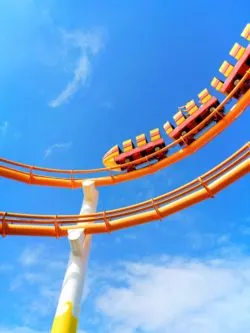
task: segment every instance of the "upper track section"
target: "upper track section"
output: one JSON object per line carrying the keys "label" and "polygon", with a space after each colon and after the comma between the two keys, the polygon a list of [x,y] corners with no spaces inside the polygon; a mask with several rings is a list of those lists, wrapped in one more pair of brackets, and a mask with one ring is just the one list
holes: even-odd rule
{"label": "upper track section", "polygon": [[[68,170],[45,168],[29,165],[0,158],[0,176],[27,183],[48,186],[75,188],[81,187],[83,175],[89,175],[84,179],[89,178],[94,180],[96,186],[107,186],[134,179],[153,173],[181,160],[195,152],[209,142],[219,134],[244,112],[250,104],[250,45],[243,46],[236,42],[229,54],[235,58],[235,65],[225,60],[219,70],[225,78],[225,82],[215,77],[211,82],[212,88],[216,91],[224,95],[225,99],[221,102],[205,88],[199,95],[199,105],[193,100],[188,101],[173,117],[175,122],[175,127],[170,122],[166,122],[163,127],[166,134],[172,141],[168,145],[161,136],[159,128],[150,131],[150,142],[148,142],[145,134],[137,135],[136,144],[130,139],[123,142],[123,150],[117,145],[110,149],[103,158],[104,168],[84,170]],[[250,24],[246,25],[241,35],[246,41],[250,42]],[[235,104],[230,110],[226,110],[226,104],[230,101]],[[101,178],[97,173],[106,173]]]}

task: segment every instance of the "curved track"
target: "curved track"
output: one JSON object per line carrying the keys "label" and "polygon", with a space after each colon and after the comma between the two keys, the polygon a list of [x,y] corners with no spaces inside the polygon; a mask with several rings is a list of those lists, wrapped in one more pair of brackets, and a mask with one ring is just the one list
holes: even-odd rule
{"label": "curved track", "polygon": [[10,235],[45,236],[58,237],[67,236],[67,229],[84,228],[85,234],[90,234],[105,233],[121,229],[138,225],[152,221],[161,219],[211,197],[250,172],[250,141],[239,150],[223,162],[208,172],[183,186],[170,192],[138,204],[114,210],[86,215],[63,215],[59,216],[45,215],[17,214],[12,213],[0,212],[0,232],[3,236]]}
{"label": "curved track", "polygon": [[[85,170],[67,170],[43,168],[20,163],[1,158],[0,175],[1,176],[29,184],[48,186],[71,188],[80,188],[83,179],[75,178],[83,174],[92,174],[94,173],[108,171],[110,175],[96,178],[92,178],[95,182],[95,186],[104,186],[117,184],[126,181],[138,178],[153,173],[179,161],[195,152],[208,143],[216,136],[220,133],[234,121],[238,117],[243,113],[250,104],[250,88],[237,102],[225,116],[225,117],[199,137],[191,144],[158,162],[128,173],[112,174],[112,168],[104,168]],[[193,133],[209,119],[213,117],[215,113],[224,107],[226,103],[230,101],[237,90],[242,86],[244,82],[250,78],[250,71],[248,71],[237,85],[216,109],[210,115],[194,128],[186,135],[175,141],[160,151],[165,151],[179,144],[179,142],[184,141],[186,136],[193,132]],[[157,156],[158,152],[139,159],[143,162],[146,162],[149,157]],[[64,177],[57,177],[49,176],[50,173],[64,174]],[[47,173],[47,175],[39,175],[33,171],[39,171]],[[128,162],[122,166],[134,164],[132,162]],[[17,169],[19,168],[25,169],[23,170],[25,171]]]}
{"label": "curved track", "polygon": [[[68,230],[77,229],[82,229],[87,236],[82,247],[82,233],[78,233],[77,237],[71,239],[72,255],[65,276],[67,283],[63,285],[52,329],[53,332],[61,332],[66,327],[65,331],[76,332],[78,319],[72,309],[79,309],[82,288],[91,238],[90,234],[107,233],[161,219],[214,196],[231,184],[250,172],[250,141],[240,149],[226,160],[196,179],[176,189],[162,195],[140,203],[118,209],[89,214],[77,215],[41,215],[0,212],[0,234],[4,237],[11,235],[56,237],[56,238],[68,236]],[[250,91],[249,86],[250,72],[249,65],[241,74],[241,81],[233,80],[233,89],[219,105],[216,109],[194,128],[190,131],[159,151],[135,160],[140,164],[147,162],[147,166],[127,173],[112,173],[113,168],[103,168],[88,170],[67,170],[43,168],[20,163],[0,158],[0,176],[26,183],[48,186],[71,188],[78,188],[82,186],[83,179],[77,178],[85,174],[92,174],[100,172],[110,172],[107,176],[100,177],[90,176],[96,186],[103,186],[112,185],[138,178],[155,172],[181,160],[195,152],[209,142],[233,122],[250,104]],[[217,120],[216,113],[223,109],[228,102],[233,100],[233,96],[239,98],[229,112],[214,125],[208,129],[189,145],[188,136],[201,132],[207,123],[211,123],[212,119]],[[160,151],[167,151],[174,146],[180,147],[178,151],[153,164],[148,164],[152,157],[157,157]],[[234,67],[226,62],[223,66],[223,73],[228,77],[228,71]],[[239,52],[243,52],[243,48],[237,45],[233,50],[234,57],[240,57]],[[245,39],[250,40],[250,29],[249,23],[243,33]],[[122,164],[118,167],[134,165],[134,161]],[[85,212],[96,211],[89,206]],[[215,87],[222,82],[216,78]],[[72,244],[77,240],[77,247]],[[52,176],[57,173],[57,177]],[[73,247],[78,248],[73,251]]]}

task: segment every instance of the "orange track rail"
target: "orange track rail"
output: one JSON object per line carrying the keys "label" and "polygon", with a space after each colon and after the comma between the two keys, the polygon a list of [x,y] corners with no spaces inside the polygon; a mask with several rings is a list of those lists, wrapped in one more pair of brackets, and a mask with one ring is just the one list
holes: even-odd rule
{"label": "orange track rail", "polygon": [[[98,172],[109,171],[110,175],[97,178],[92,178],[95,182],[95,186],[102,186],[113,185],[122,182],[138,178],[155,172],[181,160],[195,152],[209,142],[220,133],[236,119],[250,104],[250,88],[245,95],[235,104],[225,117],[199,137],[191,144],[160,161],[143,168],[128,173],[112,174],[112,169],[104,168],[85,170],[67,170],[43,168],[11,161],[6,159],[0,158],[0,162],[7,165],[0,166],[0,176],[23,182],[30,184],[59,187],[72,188],[79,188],[82,184],[82,179],[75,179],[75,175],[95,173]],[[210,118],[226,104],[231,99],[235,92],[239,89],[246,79],[250,78],[250,71],[248,71],[237,86],[232,91],[223,101],[212,114],[211,114],[191,131],[186,135],[175,141],[161,150],[163,151],[169,149],[176,145],[181,141],[185,141],[185,137],[192,133]],[[35,174],[34,170],[52,173],[66,174],[68,178],[47,176],[43,175]],[[20,167],[29,170],[25,172],[10,166]],[[144,157],[140,159],[143,163],[148,159]],[[149,155],[148,157],[156,156],[159,152]],[[123,164],[124,166],[133,164],[133,162]]]}
{"label": "orange track rail", "polygon": [[146,223],[152,221],[161,219],[213,196],[240,178],[246,175],[250,172],[250,142],[249,142],[227,159],[208,172],[187,184],[165,194],[137,204],[122,208],[93,214],[83,215],[37,215],[0,212],[0,232],[3,236],[10,235],[45,236],[56,237],[67,236],[67,229],[84,228],[85,234],[90,234],[105,233]]}

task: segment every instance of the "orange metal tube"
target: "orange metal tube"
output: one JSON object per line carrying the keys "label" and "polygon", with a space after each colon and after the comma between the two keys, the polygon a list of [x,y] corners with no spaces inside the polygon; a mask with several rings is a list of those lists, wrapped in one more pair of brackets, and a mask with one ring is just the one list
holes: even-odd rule
{"label": "orange metal tube", "polygon": [[[106,176],[97,178],[93,178],[96,186],[102,186],[113,185],[122,182],[138,178],[155,172],[181,160],[190,155],[205,145],[220,133],[240,115],[250,104],[250,90],[248,90],[246,94],[235,104],[225,117],[212,127],[200,137],[191,144],[183,149],[154,164],[152,164],[147,167],[127,173]],[[99,171],[108,171],[108,169],[104,168],[89,170],[66,170],[35,167],[20,163],[10,161],[6,159],[0,159],[1,162],[15,166],[23,167],[30,170],[30,172],[26,172],[5,166],[0,166],[0,176],[31,184],[60,187],[73,188],[77,188],[81,187],[82,179],[76,179],[72,176],[77,173],[91,173]],[[33,170],[37,170],[49,172],[54,172],[70,174],[72,178],[67,178],[57,177],[38,175],[33,172]],[[217,111],[230,99],[231,94],[226,97],[226,99],[218,106]],[[248,71],[240,83],[242,84],[250,74]],[[173,142],[165,148],[168,149],[177,143]],[[131,164],[130,162],[123,165]],[[180,138],[177,142],[181,140]]]}
{"label": "orange metal tube", "polygon": [[[106,171],[110,171],[117,168],[116,166],[109,168],[106,167],[94,169],[78,170],[72,170],[62,169],[48,168],[35,166],[31,166],[23,163],[17,162],[2,158],[0,158],[0,162],[8,164],[25,168],[30,170],[30,175],[32,178],[32,172],[33,170],[49,172],[53,172],[65,174],[70,175],[81,174],[85,174]],[[171,148],[180,142],[185,140],[182,139],[190,134],[194,133],[195,134],[198,130],[202,126],[219,111],[224,107],[227,102],[231,99],[238,90],[250,76],[250,70],[245,73],[245,74],[237,85],[226,97],[213,112],[198,124],[187,134],[176,140],[160,150],[161,151],[165,151]],[[152,157],[156,156],[159,152],[154,152],[144,157],[137,159],[137,163],[139,161],[142,163],[148,161],[148,157]],[[128,162],[123,164],[119,166],[128,166],[133,164],[133,162]]]}
{"label": "orange metal tube", "polygon": [[[133,214],[151,209],[153,205],[161,206],[162,205],[178,199],[198,189],[201,185],[200,180],[206,183],[213,181],[221,175],[249,157],[250,155],[249,143],[238,150],[237,155],[234,154],[216,167],[211,170],[200,177],[176,189],[162,195],[146,201],[125,207],[107,211],[105,213],[105,219],[111,219],[119,217],[124,217]],[[101,212],[93,214],[88,214],[83,216],[75,215],[60,215],[59,220],[57,216],[51,215],[18,214],[12,213],[6,213],[0,212],[0,216],[4,216],[7,221],[11,223],[20,223],[25,224],[29,223],[40,224],[49,224],[57,222],[64,223],[75,223],[77,218],[79,222],[89,221],[87,222],[98,222],[104,220],[104,212]]]}
{"label": "orange metal tube", "polygon": [[[186,194],[188,194],[199,188],[201,184],[199,179],[196,179],[174,190],[149,200],[136,204],[108,211],[105,212],[105,217],[110,219],[117,217],[122,217],[152,208],[152,199],[154,203],[154,204],[161,205],[168,203],[181,197]],[[212,169],[204,174],[199,178],[208,183],[215,179],[238,164],[250,155],[250,141],[235,153]],[[54,223],[58,221],[58,217],[54,215],[21,214],[0,212],[0,216],[4,216],[8,221],[16,223],[18,218],[22,218],[22,220],[18,220],[19,223],[27,223],[26,219],[34,219],[28,222],[43,224]],[[104,212],[101,212],[93,214],[87,214],[79,218],[79,215],[60,215],[60,223],[75,223],[75,219],[78,218],[80,222],[83,220],[96,222],[104,219]]]}
{"label": "orange metal tube", "polygon": [[[15,225],[7,222],[8,216],[19,217],[23,218],[24,216],[31,217],[35,217],[34,215],[22,214],[12,214],[0,213],[2,222],[0,226],[0,232],[3,236],[8,235],[21,235],[44,236],[59,237],[67,235],[67,229],[80,228],[84,227],[85,233],[88,234],[104,233],[138,225],[166,217],[176,212],[184,209],[208,198],[214,195],[250,172],[249,143],[248,143],[237,152],[227,159],[231,163],[229,171],[224,167],[224,174],[221,174],[221,167],[225,165],[225,161],[212,170],[218,171],[217,174],[218,178],[207,184],[207,179],[203,185],[202,181],[209,172],[197,179],[201,181],[199,188],[195,192],[186,194],[182,197],[173,202],[163,205],[165,206],[155,208],[149,211],[120,218],[113,221],[104,222],[95,224],[86,222],[84,223],[79,223],[80,217],[79,215],[70,216],[72,218],[76,216],[74,222],[80,224],[76,225],[59,226],[59,224],[63,223],[60,216],[54,217],[46,222],[52,224],[56,221],[55,226]],[[245,160],[242,160],[242,156],[240,154],[246,150],[244,149],[249,149],[245,153]],[[234,160],[239,154],[237,166]],[[66,219],[64,223],[69,223]],[[198,182],[196,180],[190,183]],[[30,223],[30,221],[26,221],[26,223]],[[157,199],[155,198],[153,202]]]}

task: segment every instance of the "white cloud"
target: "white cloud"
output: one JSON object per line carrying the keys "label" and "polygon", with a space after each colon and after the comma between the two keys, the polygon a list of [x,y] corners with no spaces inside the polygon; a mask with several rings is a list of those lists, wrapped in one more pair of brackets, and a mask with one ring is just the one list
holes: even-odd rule
{"label": "white cloud", "polygon": [[[249,310],[250,306],[250,260],[232,246],[230,248],[234,254],[222,252],[209,259],[190,259],[177,257],[165,256],[158,258],[142,258],[140,263],[132,262],[126,262],[118,265],[114,264],[110,267],[99,265],[89,271],[90,281],[84,291],[88,294],[87,303],[84,304],[83,316],[80,322],[98,333],[100,325],[103,333],[133,333],[138,331],[142,333],[163,333],[167,332],[176,333],[192,332],[217,333],[225,332],[230,333],[248,333],[250,322]],[[38,244],[35,248],[25,249],[18,260],[22,269],[19,274],[20,283],[15,292],[15,296],[18,301],[18,308],[22,304],[22,324],[31,327],[39,327],[38,323],[41,318],[48,318],[52,311],[55,311],[67,262],[67,255],[59,258],[57,254],[51,258],[51,251],[46,247],[42,250],[42,245]],[[0,333],[44,333],[24,327],[6,330],[0,328]],[[92,322],[84,320],[86,305]],[[26,259],[32,251],[36,253],[32,259]],[[24,302],[19,303],[24,294],[26,298]],[[92,312],[92,303],[94,307]],[[36,261],[37,265],[33,266]]]}
{"label": "white cloud", "polygon": [[93,54],[95,55],[96,54],[100,51],[103,46],[104,31],[99,29],[95,29],[86,33],[85,33],[80,30],[77,30],[73,32],[69,32],[64,30],[62,30],[62,34],[63,38],[66,43],[69,42],[76,48],[78,48],[83,51],[89,51]]}
{"label": "white cloud", "polygon": [[79,62],[74,72],[74,78],[69,82],[64,90],[53,100],[48,105],[54,108],[59,106],[69,99],[69,97],[75,93],[79,86],[79,84],[84,84],[90,72],[90,65],[88,57],[86,55],[82,55],[79,60]]}
{"label": "white cloud", "polygon": [[0,122],[0,136],[4,137],[7,133],[8,127],[9,127],[9,123],[6,121],[2,122]]}
{"label": "white cloud", "polygon": [[223,332],[232,333],[245,333],[249,331],[250,319],[249,313],[250,303],[250,261],[245,258],[234,260],[227,260],[216,259],[208,261],[189,259],[174,258],[165,260],[160,263],[127,263],[119,273],[115,286],[107,287],[96,300],[97,312],[103,314],[103,319],[107,318],[105,332],[122,332],[131,333],[138,330],[142,333],[182,333],[186,332],[199,333],[219,333]]}
{"label": "white cloud", "polygon": [[[64,276],[67,265],[69,253],[63,250],[60,245],[53,244],[51,248],[41,243],[26,248],[20,255],[16,257],[16,262],[13,262],[13,269],[10,276],[14,279],[9,281],[10,290],[8,290],[9,294],[8,300],[6,306],[6,311],[15,313],[15,321],[12,321],[12,325],[6,327],[0,325],[0,333],[41,333],[50,332],[51,320],[51,315],[55,313]],[[84,329],[79,329],[79,333],[87,333]],[[3,270],[8,264],[2,264]],[[11,291],[15,292],[12,296]],[[15,302],[12,301],[15,296]]]}
{"label": "white cloud", "polygon": [[136,240],[137,239],[137,235],[133,233],[127,233],[129,234],[124,234],[124,238],[127,239],[132,240]]}
{"label": "white cloud", "polygon": [[40,327],[39,325],[40,321],[48,318],[52,312],[55,312],[67,264],[68,253],[63,251],[58,252],[47,247],[42,244],[38,244],[31,247],[27,247],[17,258],[15,268],[16,270],[12,272],[12,279],[9,280],[9,286],[8,290],[11,296],[14,291],[16,302],[14,303],[5,305],[12,311],[16,311],[16,314],[20,317],[20,321],[16,324],[20,326],[24,325],[27,330],[31,327]]}
{"label": "white cloud", "polygon": [[229,246],[230,246],[230,236],[227,234],[223,234],[219,236],[216,234],[212,233],[208,233],[193,231],[186,234],[186,238],[192,247],[193,249],[198,250],[206,248],[213,248],[217,246],[220,246],[220,251],[223,250]]}
{"label": "white cloud", "polygon": [[73,73],[73,77],[59,95],[49,103],[49,106],[54,108],[59,106],[66,102],[78,89],[80,86],[85,84],[89,76],[91,71],[90,56],[98,54],[100,50],[103,46],[103,42],[102,33],[98,30],[85,33],[79,30],[72,32],[67,32],[63,30],[62,33],[63,42],[66,50],[66,54],[70,52],[73,48],[79,51],[79,56],[74,69]]}
{"label": "white cloud", "polygon": [[24,249],[22,253],[20,254],[19,261],[20,262],[22,266],[28,266],[35,265],[39,263],[39,260],[44,253],[45,249],[42,245],[30,248],[28,248]]}
{"label": "white cloud", "polygon": [[0,264],[0,271],[1,273],[6,272],[6,273],[12,271],[14,269],[14,265],[5,263],[4,264]]}
{"label": "white cloud", "polygon": [[[8,328],[1,328],[0,326],[0,333],[44,333],[46,332],[45,331],[38,330],[34,330],[28,327],[22,326],[18,327]],[[87,332],[82,330],[78,330],[78,333],[87,333]]]}
{"label": "white cloud", "polygon": [[105,101],[101,103],[101,107],[105,109],[109,110],[114,108],[114,103],[113,103],[109,101]]}
{"label": "white cloud", "polygon": [[45,331],[35,330],[34,330],[27,327],[23,326],[21,327],[5,328],[1,328],[0,326],[0,333],[45,333]]}
{"label": "white cloud", "polygon": [[46,253],[46,249],[45,247],[41,245],[37,245],[30,248],[28,247],[23,250],[18,258],[18,262],[22,267],[22,273],[16,274],[15,274],[13,279],[10,282],[10,288],[9,286],[10,291],[14,291],[20,289],[22,285],[27,284],[31,285],[33,284],[46,282],[46,278],[45,280],[43,273],[41,275],[39,271],[26,271],[26,269],[30,269],[28,268],[35,266],[39,267],[39,266],[43,260],[44,262],[44,257]]}
{"label": "white cloud", "polygon": [[44,158],[46,158],[52,154],[53,150],[58,149],[69,149],[71,147],[72,143],[73,142],[69,142],[65,143],[58,143],[54,144],[46,149],[45,151]]}

